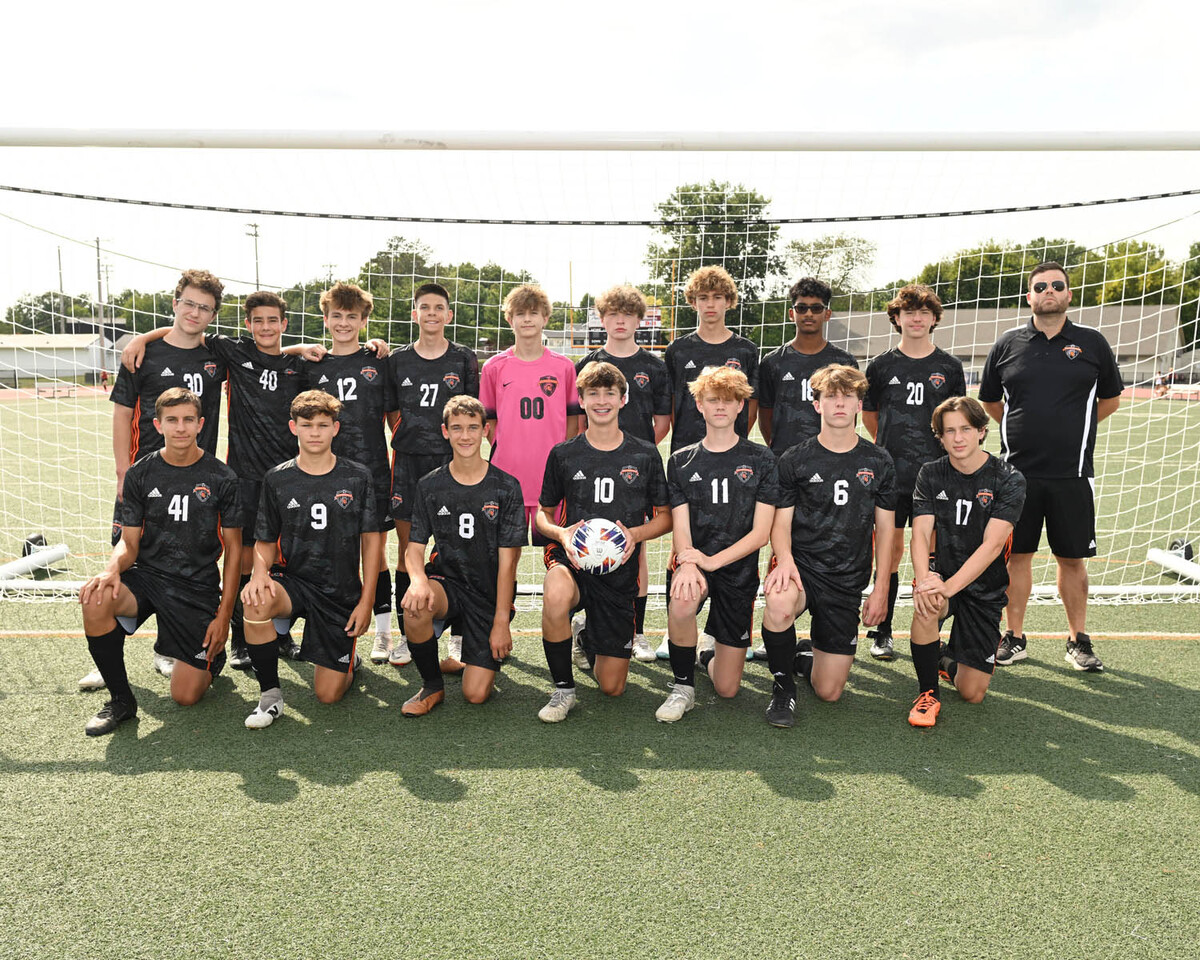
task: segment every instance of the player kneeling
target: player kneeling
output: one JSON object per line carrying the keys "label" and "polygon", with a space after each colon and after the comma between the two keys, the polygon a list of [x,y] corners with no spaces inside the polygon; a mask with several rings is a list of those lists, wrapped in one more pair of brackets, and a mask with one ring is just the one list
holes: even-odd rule
{"label": "player kneeling", "polygon": [[[153,613],[159,622],[155,654],[176,659],[170,681],[172,698],[181,705],[196,704],[227,660],[224,651],[236,597],[240,566],[241,536],[236,476],[229,467],[198,447],[197,438],[204,423],[199,396],[177,386],[163,391],[156,399],[154,425],[165,441],[163,448],[137,461],[126,474],[121,505],[121,536],[103,573],[88,580],[79,593],[89,650],[112,697],[84,728],[89,737],[111,733],[121,722],[136,717],[137,705],[126,675],[123,653],[124,638]],[[225,549],[223,582],[217,571],[217,560]]]}
{"label": "player kneeling", "polygon": [[321,390],[301,392],[291,403],[289,429],[299,438],[298,456],[271,469],[264,477],[256,525],[253,573],[242,594],[246,642],[261,689],[260,703],[244,722],[251,729],[267,727],[284,711],[279,679],[276,629],[284,633],[292,620],[305,619],[300,658],[314,663],[314,692],[321,703],[339,702],[348,688],[358,662],[354,641],[370,626],[380,560],[379,540],[387,519],[378,515],[376,493],[370,471],[362,464],[334,455],[330,446],[339,430],[340,401]]}
{"label": "player kneeling", "polygon": [[[840,699],[857,650],[860,601],[871,574],[872,549],[876,560],[876,583],[862,608],[862,622],[868,626],[878,625],[886,614],[894,526],[895,474],[891,454],[855,433],[855,424],[868,385],[864,374],[852,367],[834,364],[819,369],[809,381],[821,422],[820,433],[786,451],[779,463],[780,502],[770,540],[778,563],[766,578],[763,634],[769,657],[774,646],[779,662],[796,647],[794,620],[807,609],[811,617],[811,654],[795,658],[819,699],[832,702]],[[790,727],[794,705],[773,699],[767,718],[774,725]]]}
{"label": "player kneeling", "polygon": [[[999,627],[1008,585],[1007,562],[1013,527],[1021,513],[1025,497],[1025,479],[1018,470],[980,448],[987,433],[988,416],[982,405],[973,398],[957,397],[941,402],[932,415],[932,428],[948,455],[921,467],[913,495],[912,559],[914,567],[914,615],[911,630],[911,651],[918,682],[918,697],[908,717],[913,726],[933,726],[940,710],[938,686],[939,664],[965,701],[981,703],[990,683],[1001,638]],[[939,654],[939,626],[946,618],[954,618],[948,646]],[[936,530],[936,573],[930,569],[930,546]]]}
{"label": "player kneeling", "polygon": [[[592,362],[585,366],[576,379],[580,402],[588,421],[586,432],[553,447],[547,460],[536,521],[538,531],[552,543],[546,548],[542,624],[544,649],[555,691],[537,716],[545,722],[562,722],[577,702],[571,659],[571,614],[581,608],[586,611],[587,623],[585,650],[602,692],[619,697],[625,689],[635,632],[635,607],[638,590],[638,554],[641,542],[663,536],[671,527],[665,476],[656,445],[623,432],[617,420],[627,397],[627,381],[613,364]],[[580,522],[600,517],[618,523],[627,544],[620,566],[603,575],[582,570],[571,543]],[[565,527],[554,521],[560,516]]]}
{"label": "player kneeling", "polygon": [[[672,692],[656,712],[657,721],[675,722],[694,706],[696,661],[707,669],[719,697],[733,697],[739,689],[751,636],[755,598],[759,584],[758,553],[768,540],[779,492],[775,457],[768,448],[738,436],[735,423],[753,391],[745,374],[729,366],[707,367],[688,387],[706,427],[704,439],[673,452],[668,463],[668,487],[673,516],[673,546],[668,607],[668,651],[674,677]],[[697,615],[706,601],[710,601],[704,646],[697,657]],[[787,662],[787,679],[790,683],[791,661]]]}
{"label": "player kneeling", "polygon": [[[512,617],[517,563],[526,538],[526,522],[520,481],[484,460],[479,453],[487,424],[484,406],[472,396],[455,396],[444,405],[441,431],[451,446],[451,462],[428,473],[417,482],[404,564],[410,584],[402,598],[406,634],[411,655],[423,681],[420,691],[402,705],[401,713],[410,717],[425,715],[444,699],[444,684],[434,639],[434,621],[454,621],[462,631],[463,697],[470,703],[483,703],[490,695],[503,660],[513,649],[509,623]],[[427,575],[425,549],[431,537],[437,546]]]}

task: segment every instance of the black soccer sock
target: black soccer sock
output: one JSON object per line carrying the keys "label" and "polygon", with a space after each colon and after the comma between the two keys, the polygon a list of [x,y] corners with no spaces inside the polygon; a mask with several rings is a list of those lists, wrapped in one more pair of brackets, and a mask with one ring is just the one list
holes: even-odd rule
{"label": "black soccer sock", "polygon": [[795,694],[796,688],[793,672],[797,645],[794,624],[781,631],[768,630],[764,625],[762,629],[762,637],[767,655],[768,665],[776,685],[784,692]]}
{"label": "black soccer sock", "polygon": [[958,667],[958,661],[951,659],[949,659],[947,664],[945,670],[952,683],[955,680]]}
{"label": "black soccer sock", "polygon": [[668,647],[671,666],[676,684],[695,687],[695,678],[696,652],[694,647],[686,647],[680,646],[668,640]]}
{"label": "black soccer sock", "polygon": [[278,669],[279,653],[278,640],[261,644],[248,644],[247,649],[259,683],[261,693],[280,686]]}
{"label": "black soccer sock", "polygon": [[429,692],[444,688],[444,681],[439,664],[437,643],[431,639],[422,643],[409,642],[409,649],[418,672],[422,679],[422,688]]}
{"label": "black soccer sock", "polygon": [[889,578],[887,613],[885,619],[874,629],[882,634],[891,635],[892,631],[892,621],[896,602],[898,594],[899,580],[898,573],[892,573]]}
{"label": "black soccer sock", "polygon": [[715,657],[715,648],[710,650],[705,650],[698,655],[699,665],[707,671],[708,666]]}
{"label": "black soccer sock", "polygon": [[384,567],[378,574],[373,611],[376,615],[391,612],[392,608],[392,582],[390,569]]}
{"label": "black soccer sock", "polygon": [[403,565],[397,567],[394,578],[395,590],[395,602],[397,625],[400,634],[404,636],[404,613],[401,604],[405,594],[411,585],[411,581]]}
{"label": "black soccer sock", "polygon": [[241,646],[245,644],[244,625],[244,612],[241,594],[249,582],[250,574],[242,574],[239,581],[238,593],[231,619],[232,641],[235,646]]}
{"label": "black soccer sock", "polygon": [[635,634],[644,634],[644,624],[647,601],[647,596],[638,596],[635,601]]}
{"label": "black soccer sock", "polygon": [[557,689],[575,689],[571,660],[571,643],[569,638],[559,642],[552,642],[543,638],[543,646],[550,674]]}
{"label": "black soccer sock", "polygon": [[118,624],[108,633],[100,635],[87,635],[88,648],[94,662],[100,672],[113,699],[130,704],[137,704],[128,680],[123,655],[125,633]]}
{"label": "black soccer sock", "polygon": [[935,698],[939,696],[938,686],[939,680],[938,670],[939,656],[939,648],[937,642],[927,644],[911,644],[910,649],[919,689],[918,693],[932,691]]}

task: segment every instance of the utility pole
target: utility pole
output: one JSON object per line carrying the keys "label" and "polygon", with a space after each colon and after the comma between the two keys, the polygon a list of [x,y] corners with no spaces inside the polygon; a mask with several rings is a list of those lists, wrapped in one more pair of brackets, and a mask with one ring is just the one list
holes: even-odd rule
{"label": "utility pole", "polygon": [[59,333],[66,334],[66,320],[64,311],[65,303],[61,249],[61,244],[57,249],[58,265],[59,295],[57,307],[57,311],[59,318]]}
{"label": "utility pole", "polygon": [[103,299],[101,273],[101,264],[100,237],[95,237],[96,261],[96,270],[97,292],[96,304],[93,313],[93,317],[98,329],[102,329],[103,323],[102,309]]}
{"label": "utility pole", "polygon": [[255,275],[255,286],[256,290],[261,289],[259,269],[259,249],[258,245],[259,235],[259,225],[256,223],[249,223],[245,226],[252,228],[252,232],[247,232],[246,235],[252,237],[254,241]]}
{"label": "utility pole", "polygon": [[321,265],[327,269],[327,281],[331,287],[332,286],[333,280],[333,270],[336,265],[331,263],[327,263]]}

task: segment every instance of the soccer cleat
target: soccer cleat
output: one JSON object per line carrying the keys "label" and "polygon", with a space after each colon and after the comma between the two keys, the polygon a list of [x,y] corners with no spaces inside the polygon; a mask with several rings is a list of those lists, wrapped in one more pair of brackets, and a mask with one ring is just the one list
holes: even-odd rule
{"label": "soccer cleat", "polygon": [[377,665],[381,665],[389,661],[389,657],[391,640],[390,636],[386,636],[381,634],[376,634],[373,644],[370,656],[371,662]]}
{"label": "soccer cleat", "polygon": [[715,653],[715,637],[705,633],[699,633],[696,648],[696,661],[698,665],[702,665],[701,655],[706,652],[711,652]]}
{"label": "soccer cleat", "polygon": [[772,696],[766,711],[766,720],[772,726],[779,728],[790,728],[794,726],[795,718],[796,695],[794,691],[782,691],[777,685],[773,690]]}
{"label": "soccer cleat", "polygon": [[656,658],[656,653],[645,638],[644,634],[639,633],[634,636],[632,647],[632,654],[633,658],[640,662],[653,662]]}
{"label": "soccer cleat", "polygon": [[279,656],[288,660],[297,661],[301,660],[301,645],[293,640],[290,634],[277,634]]}
{"label": "soccer cleat", "polygon": [[1076,671],[1097,672],[1103,672],[1103,664],[1093,651],[1091,639],[1087,634],[1081,633],[1076,635],[1076,640],[1067,642],[1065,659]]}
{"label": "soccer cleat", "polygon": [[98,669],[94,669],[78,681],[78,689],[81,691],[92,691],[106,688],[106,682]]}
{"label": "soccer cleat", "polygon": [[886,661],[894,660],[894,647],[891,633],[878,630],[872,630],[867,632],[867,637],[872,640],[869,652],[873,658]]}
{"label": "soccer cleat", "polygon": [[255,709],[247,717],[244,722],[246,727],[250,729],[260,729],[268,727],[284,712],[284,702],[276,687],[275,692],[270,698],[264,693]]}
{"label": "soccer cleat", "polygon": [[398,668],[406,665],[412,661],[412,657],[407,640],[401,636],[398,642],[394,643],[388,655],[388,662],[393,666]]}
{"label": "soccer cleat", "polygon": [[402,715],[408,717],[416,717],[428,714],[439,704],[443,702],[445,695],[443,688],[428,692],[422,687],[417,694],[410,698],[402,705],[401,710]]}
{"label": "soccer cleat", "polygon": [[592,667],[583,646],[582,637],[586,630],[586,620],[582,615],[577,614],[571,619],[572,641],[572,661],[575,668],[585,672],[591,671]]}
{"label": "soccer cleat", "polygon": [[939,659],[939,667],[938,671],[940,679],[953,684],[954,678],[949,671],[954,662],[954,658],[946,654],[943,648],[942,655]]}
{"label": "soccer cleat", "polygon": [[248,652],[248,646],[243,642],[234,641],[231,645],[228,659],[228,663],[231,668],[236,670],[245,671],[253,669],[252,661]]}
{"label": "soccer cleat", "polygon": [[995,665],[1006,666],[1027,659],[1027,639],[1023,633],[1019,638],[1014,636],[1013,631],[1009,630],[1005,632],[999,645],[995,658]]}
{"label": "soccer cleat", "polygon": [[162,676],[169,679],[176,661],[171,658],[155,653],[152,659],[153,669]]}
{"label": "soccer cleat", "polygon": [[670,656],[669,647],[669,637],[665,635],[660,645],[655,649],[655,658],[659,660],[669,660]]}
{"label": "soccer cleat", "polygon": [[757,646],[753,647],[752,658],[757,661],[765,661],[768,659],[766,649],[764,644],[761,643]]}
{"label": "soccer cleat", "polygon": [[546,705],[539,710],[537,718],[547,723],[556,723],[565,720],[568,714],[577,704],[576,692],[574,688],[555,689]]}
{"label": "soccer cleat", "polygon": [[85,727],[85,735],[93,737],[105,735],[113,732],[120,723],[136,718],[137,714],[136,702],[132,703],[114,699],[107,701],[94,717],[89,720]]}
{"label": "soccer cleat", "polygon": [[934,727],[941,705],[939,699],[933,695],[933,691],[924,691],[916,699],[908,717],[908,722],[915,727]]}
{"label": "soccer cleat", "polygon": [[793,664],[793,672],[806,678],[811,676],[813,664],[813,654],[812,641],[806,637],[797,639],[797,650]]}
{"label": "soccer cleat", "polygon": [[695,705],[695,687],[682,684],[673,684],[669,695],[656,711],[655,715],[656,721],[669,723],[677,721],[683,717],[685,713],[693,709]]}

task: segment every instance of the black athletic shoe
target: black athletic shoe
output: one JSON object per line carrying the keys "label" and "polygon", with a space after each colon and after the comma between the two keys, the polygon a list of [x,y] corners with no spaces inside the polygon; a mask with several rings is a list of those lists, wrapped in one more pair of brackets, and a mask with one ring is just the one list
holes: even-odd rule
{"label": "black athletic shoe", "polygon": [[795,719],[794,714],[796,702],[795,692],[788,692],[775,689],[766,711],[766,719],[769,724],[778,728],[790,728],[794,726]]}
{"label": "black athletic shoe", "polygon": [[867,632],[867,638],[872,640],[869,652],[872,657],[879,660],[890,661],[894,659],[893,639],[890,631],[885,632],[881,630],[872,630]]}
{"label": "black athletic shoe", "polygon": [[105,735],[113,732],[120,723],[137,717],[137,702],[131,703],[116,699],[107,701],[99,711],[85,726],[85,733],[89,736],[93,737]]}
{"label": "black athletic shoe", "polygon": [[996,653],[995,660],[996,665],[1005,666],[1027,659],[1027,639],[1023,633],[1018,639],[1010,630],[1005,632]]}
{"label": "black athletic shoe", "polygon": [[232,669],[244,671],[253,670],[253,665],[248,650],[247,644],[234,641],[231,644],[231,650],[228,659],[228,664]]}
{"label": "black athletic shoe", "polygon": [[1076,635],[1076,641],[1067,643],[1065,659],[1076,671],[1097,672],[1103,671],[1103,664],[1093,651],[1091,639],[1087,634],[1080,633]]}
{"label": "black athletic shoe", "polygon": [[812,642],[810,638],[799,638],[797,642],[797,650],[794,660],[793,669],[794,673],[807,679],[811,676],[813,660]]}
{"label": "black athletic shoe", "polygon": [[294,641],[290,634],[277,635],[279,656],[294,661],[298,661],[302,659],[301,654],[301,648],[300,644]]}

